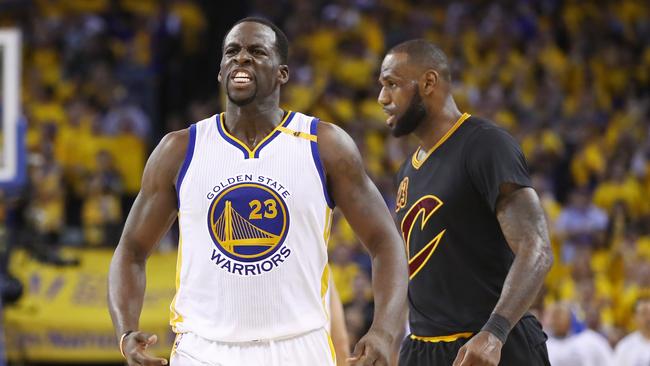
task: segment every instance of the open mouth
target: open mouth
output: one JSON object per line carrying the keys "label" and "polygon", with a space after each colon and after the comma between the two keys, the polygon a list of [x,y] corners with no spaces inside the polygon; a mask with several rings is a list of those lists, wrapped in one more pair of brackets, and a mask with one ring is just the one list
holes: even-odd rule
{"label": "open mouth", "polygon": [[252,76],[248,73],[244,71],[239,71],[235,72],[231,79],[234,85],[241,86],[247,85],[251,83],[253,79],[252,80]]}

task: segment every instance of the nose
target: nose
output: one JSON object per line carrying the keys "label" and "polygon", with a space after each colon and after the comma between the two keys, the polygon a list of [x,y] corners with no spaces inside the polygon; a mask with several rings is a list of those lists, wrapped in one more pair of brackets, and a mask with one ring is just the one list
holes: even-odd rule
{"label": "nose", "polygon": [[245,64],[251,61],[251,56],[247,50],[243,48],[235,55],[236,56],[232,59],[238,64]]}
{"label": "nose", "polygon": [[382,87],[379,94],[377,101],[382,105],[385,106],[389,104],[390,104],[390,98],[388,94],[388,93],[384,87]]}

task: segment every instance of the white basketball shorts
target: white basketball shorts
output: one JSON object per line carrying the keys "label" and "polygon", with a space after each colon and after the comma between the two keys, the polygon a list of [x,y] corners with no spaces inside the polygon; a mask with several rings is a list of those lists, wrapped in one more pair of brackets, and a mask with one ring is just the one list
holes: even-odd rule
{"label": "white basketball shorts", "polygon": [[297,336],[283,339],[246,342],[223,342],[207,340],[192,333],[186,333],[178,334],[170,357],[170,366],[306,366],[332,366],[336,365],[334,350],[329,333],[322,328]]}

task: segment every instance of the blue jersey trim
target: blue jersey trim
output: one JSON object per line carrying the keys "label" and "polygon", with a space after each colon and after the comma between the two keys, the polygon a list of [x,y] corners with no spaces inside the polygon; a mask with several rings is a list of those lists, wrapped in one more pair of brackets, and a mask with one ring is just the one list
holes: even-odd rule
{"label": "blue jersey trim", "polygon": [[177,178],[176,187],[179,208],[180,206],[180,191],[183,180],[193,157],[195,147],[196,135],[196,124],[192,124],[189,128],[189,138],[188,145],[184,161],[180,170]]}
{"label": "blue jersey trim", "polygon": [[[254,158],[259,158],[260,151],[279,135],[281,132],[276,128],[271,135],[271,136],[262,141],[263,142],[254,149]],[[286,118],[283,123],[279,125],[286,128],[292,120],[295,114],[295,112],[289,112],[289,114]]]}
{"label": "blue jersey trim", "polygon": [[262,140],[260,144],[251,150],[248,146],[239,140],[225,129],[224,122],[222,117],[223,113],[217,115],[216,121],[219,133],[227,142],[240,150],[244,155],[244,159],[259,158],[260,151],[281,133],[278,128],[280,126],[285,127],[289,125],[295,114],[295,112],[289,111],[278,126],[267,136]]}
{"label": "blue jersey trim", "polygon": [[228,135],[224,129],[222,119],[222,113],[218,113],[216,117],[216,122],[219,134],[229,143],[233,146],[237,148],[243,153],[244,157],[246,160],[249,156],[248,150],[237,141],[232,138]]}
{"label": "blue jersey trim", "polygon": [[[311,150],[313,159],[321,181],[324,195],[326,201],[329,207],[332,209],[335,207],[335,203],[331,198],[328,192],[326,180],[325,173],[320,156],[317,142],[311,141]],[[319,122],[319,118],[313,118],[310,125],[310,134],[317,136],[317,127]]]}

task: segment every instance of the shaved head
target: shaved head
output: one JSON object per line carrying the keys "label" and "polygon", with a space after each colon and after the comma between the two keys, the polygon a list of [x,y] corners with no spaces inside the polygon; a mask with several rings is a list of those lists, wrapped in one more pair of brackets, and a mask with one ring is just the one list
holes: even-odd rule
{"label": "shaved head", "polygon": [[410,65],[422,67],[424,69],[433,69],[437,71],[442,79],[448,82],[451,82],[450,68],[447,57],[443,51],[439,47],[424,39],[414,39],[398,44],[389,50],[388,54],[393,54],[402,53],[407,55],[407,61]]}

